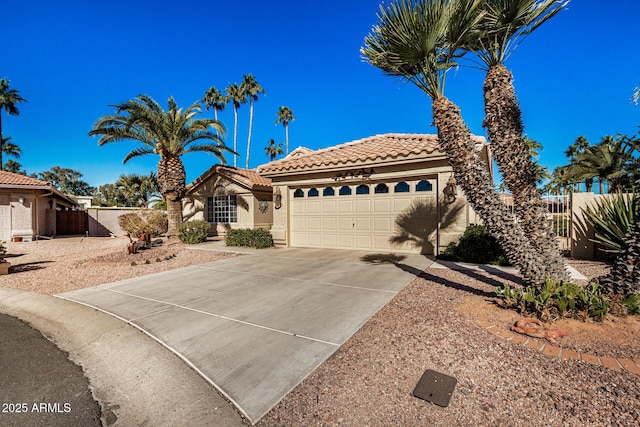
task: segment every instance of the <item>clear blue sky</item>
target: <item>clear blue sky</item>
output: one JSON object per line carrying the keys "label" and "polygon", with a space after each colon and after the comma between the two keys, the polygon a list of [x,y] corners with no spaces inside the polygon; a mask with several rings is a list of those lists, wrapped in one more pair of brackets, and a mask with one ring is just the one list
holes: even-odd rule
{"label": "clear blue sky", "polygon": [[[282,0],[221,1],[113,0],[104,3],[82,0],[5,0],[2,7],[3,35],[0,77],[7,77],[29,102],[20,105],[21,116],[3,116],[3,132],[24,150],[19,161],[28,173],[43,171],[57,165],[79,170],[93,187],[115,181],[121,173],[148,173],[156,168],[157,157],[136,158],[124,166],[121,159],[137,145],[131,141],[98,147],[96,138],[86,136],[96,119],[113,111],[109,106],[146,93],[165,106],[169,94],[183,107],[199,99],[212,84],[222,90],[251,72],[267,93],[256,102],[250,166],[255,167],[268,161],[263,149],[270,138],[284,143],[284,127],[274,125],[279,105],[291,107],[296,118],[290,127],[290,149],[300,146],[316,149],[387,132],[433,133],[430,99],[415,86],[392,79],[362,61],[359,48],[376,20],[380,0],[318,1]],[[513,71],[527,134],[545,145],[540,161],[552,170],[566,161],[563,152],[579,135],[585,135],[593,144],[606,134],[635,134],[640,124],[640,110],[629,101],[634,87],[640,83],[640,34],[637,30],[640,3],[635,0],[618,0],[606,5],[600,0],[573,0],[565,10],[522,43],[506,65]],[[446,95],[461,106],[463,115],[473,132],[483,136],[482,70],[461,68],[449,76]],[[183,156],[189,183],[212,165],[216,158],[204,152]],[[239,111],[239,151],[245,152],[249,107],[244,104]],[[226,142],[232,146],[233,111],[230,105],[219,117],[229,130]]]}

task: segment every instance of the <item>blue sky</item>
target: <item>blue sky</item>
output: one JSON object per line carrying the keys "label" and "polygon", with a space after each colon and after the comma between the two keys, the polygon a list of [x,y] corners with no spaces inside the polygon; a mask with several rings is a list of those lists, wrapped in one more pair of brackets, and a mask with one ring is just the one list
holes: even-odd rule
{"label": "blue sky", "polygon": [[[320,1],[170,1],[166,0],[93,2],[84,0],[4,0],[3,5],[3,38],[0,77],[6,77],[28,102],[20,105],[20,116],[3,116],[3,132],[24,150],[19,161],[28,173],[43,171],[57,165],[79,170],[93,187],[115,181],[121,173],[148,173],[156,168],[157,156],[133,159],[123,166],[122,158],[137,145],[132,141],[98,147],[96,138],[86,136],[96,119],[114,111],[107,105],[119,103],[145,92],[163,105],[171,94],[181,107],[199,100],[211,85],[223,90],[231,83],[240,83],[244,74],[252,73],[267,93],[256,102],[250,168],[268,162],[263,148],[271,138],[284,143],[284,127],[274,125],[279,105],[291,107],[297,120],[290,124],[290,149],[300,146],[317,149],[381,133],[433,133],[430,99],[414,86],[389,77],[362,61],[359,48],[376,20],[380,0]],[[640,3],[635,0],[617,0],[605,6],[598,0],[573,0],[568,8],[524,41],[507,63],[514,75],[527,135],[544,144],[540,162],[552,169],[567,162],[563,152],[581,134],[594,143],[607,134],[636,134],[640,120],[640,109],[629,102],[634,87],[640,83],[640,34],[637,30]],[[472,132],[484,136],[482,94],[483,70],[461,67],[448,77],[446,95],[459,105]],[[194,152],[183,157],[189,183],[216,162],[212,155]],[[245,153],[249,107],[244,104],[239,110],[239,151]],[[227,145],[233,142],[233,110],[230,105],[219,116],[228,129]],[[244,155],[237,164],[244,165]]]}

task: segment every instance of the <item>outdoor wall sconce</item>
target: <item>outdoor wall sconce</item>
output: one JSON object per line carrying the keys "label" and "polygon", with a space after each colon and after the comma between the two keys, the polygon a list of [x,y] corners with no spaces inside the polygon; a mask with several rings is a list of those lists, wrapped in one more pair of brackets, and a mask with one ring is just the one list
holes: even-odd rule
{"label": "outdoor wall sconce", "polygon": [[23,198],[25,197],[20,197],[19,196],[18,201],[20,204],[24,204],[25,199]]}
{"label": "outdoor wall sconce", "polygon": [[443,193],[445,197],[445,202],[448,203],[452,203],[455,201],[457,194],[456,181],[452,174],[447,182],[443,190]]}
{"label": "outdoor wall sconce", "polygon": [[259,209],[262,214],[265,214],[267,210],[268,206],[268,202],[264,200],[263,200],[259,202]]}
{"label": "outdoor wall sconce", "polygon": [[274,204],[275,209],[280,209],[282,206],[282,196],[281,192],[279,188],[276,188],[273,198]]}

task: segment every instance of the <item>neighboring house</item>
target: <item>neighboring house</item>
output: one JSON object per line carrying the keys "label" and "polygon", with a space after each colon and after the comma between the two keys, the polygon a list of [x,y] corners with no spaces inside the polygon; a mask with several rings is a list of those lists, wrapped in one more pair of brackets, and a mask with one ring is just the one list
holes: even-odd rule
{"label": "neighboring house", "polygon": [[254,171],[216,164],[187,187],[186,195],[183,201],[183,217],[185,221],[192,220],[205,220],[211,224],[209,236],[221,236],[226,234],[226,230],[233,228],[262,228],[269,229],[273,222],[273,210],[271,180],[259,175]]}
{"label": "neighboring house", "polygon": [[72,208],[76,205],[73,199],[57,190],[51,183],[22,175],[4,171],[0,171],[0,241],[9,241],[16,238],[26,241],[34,240],[39,236],[53,236],[57,234],[56,223],[56,217],[57,207]]}
{"label": "neighboring house", "polygon": [[[480,222],[452,178],[452,169],[438,143],[437,135],[413,134],[386,134],[366,138],[320,150],[297,149],[285,158],[260,166],[256,172],[272,181],[274,204],[272,234],[277,245],[299,247],[332,248],[387,252],[405,252],[435,255],[444,250],[448,243],[458,239],[469,224]],[[483,137],[473,137],[491,174],[490,150]],[[202,194],[214,194],[212,187]]]}

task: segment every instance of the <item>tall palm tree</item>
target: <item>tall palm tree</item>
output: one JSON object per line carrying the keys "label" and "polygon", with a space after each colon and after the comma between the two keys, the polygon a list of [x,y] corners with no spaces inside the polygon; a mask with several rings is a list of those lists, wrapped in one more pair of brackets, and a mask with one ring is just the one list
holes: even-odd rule
{"label": "tall palm tree", "polygon": [[[580,136],[576,138],[574,143],[569,146],[567,150],[565,150],[565,155],[569,158],[570,165],[575,162],[578,155],[585,152],[590,145],[590,143],[585,136]],[[593,184],[593,177],[586,177],[584,181],[586,192],[591,192]],[[580,191],[580,183],[578,182],[573,184],[576,186],[576,191]]]}
{"label": "tall palm tree", "polygon": [[95,123],[89,135],[100,135],[99,146],[131,139],[142,144],[127,154],[122,162],[125,163],[131,159],[150,154],[160,155],[158,166],[157,180],[166,203],[169,223],[168,234],[175,235],[182,220],[182,209],[181,200],[185,193],[186,183],[186,175],[181,156],[191,152],[210,152],[225,164],[224,153],[231,151],[220,138],[226,133],[223,124],[213,119],[196,117],[201,111],[199,102],[195,102],[185,110],[178,107],[173,97],[169,96],[167,112],[149,95],[140,95],[133,99],[113,106],[116,110],[115,114],[103,116]]}
{"label": "tall palm tree", "polygon": [[218,122],[218,112],[223,111],[229,101],[229,97],[227,95],[223,95],[218,89],[212,86],[205,92],[205,94],[201,101],[205,106],[205,110],[213,109],[214,113],[214,119]]}
{"label": "tall palm tree", "polygon": [[11,159],[10,159],[5,162],[5,163],[2,168],[2,170],[9,172],[25,175],[26,175],[26,171],[22,170],[22,165],[19,163]]}
{"label": "tall palm tree", "polygon": [[[19,115],[20,112],[16,105],[18,102],[28,102],[20,95],[18,90],[9,88],[10,83],[5,77],[0,80],[0,142],[4,143],[5,139],[3,138],[2,125],[2,110],[4,109],[8,115]],[[0,169],[2,166],[2,157],[3,151],[0,149]]]}
{"label": "tall palm tree", "polygon": [[10,143],[11,137],[5,137],[7,138],[2,138],[1,142],[0,157],[0,168],[2,168],[2,155],[6,155],[11,156],[19,159],[22,152],[19,146],[11,142]]}
{"label": "tall palm tree", "polygon": [[257,82],[252,74],[244,75],[243,81],[241,85],[244,90],[249,102],[250,109],[249,122],[248,139],[247,146],[246,165],[246,169],[250,168],[249,167],[250,149],[252,132],[254,104],[258,99],[258,94],[265,94],[264,90],[258,82]]}
{"label": "tall palm tree", "polygon": [[[238,108],[243,104],[247,102],[246,96],[245,92],[241,86],[235,83],[227,87],[226,91],[228,99],[233,103],[234,109],[234,128],[233,151],[237,154],[237,140],[238,118]],[[237,165],[237,160],[235,155],[233,161],[234,167],[238,166]]]}
{"label": "tall palm tree", "polygon": [[282,143],[280,143],[276,144],[275,140],[271,139],[265,148],[265,153],[266,151],[267,156],[269,156],[271,161],[274,161],[278,155],[282,155],[283,153]]}
{"label": "tall palm tree", "polygon": [[510,260],[520,271],[525,282],[534,285],[541,285],[544,278],[544,267],[539,256],[533,249],[518,222],[514,221],[513,217],[496,192],[492,179],[472,138],[471,132],[461,116],[459,107],[444,96],[444,88],[447,71],[455,65],[460,46],[468,42],[466,38],[475,36],[472,32],[482,15],[477,12],[482,0],[400,0],[387,6],[381,6],[378,16],[380,21],[366,37],[361,51],[367,61],[389,75],[403,78],[415,84],[432,99],[433,118],[438,131],[439,144],[447,155],[456,180],[462,189],[467,199],[491,233],[501,244]]}
{"label": "tall palm tree", "polygon": [[583,152],[577,155],[575,161],[569,165],[569,172],[573,179],[577,181],[598,178],[600,189],[600,194],[604,194],[605,186],[605,182],[609,182],[609,193],[620,190],[620,179],[631,173],[630,165],[635,163],[628,146],[625,144],[623,139],[610,136],[606,136],[597,144],[589,147]]}
{"label": "tall palm tree", "polygon": [[292,110],[285,106],[280,106],[277,115],[277,119],[275,123],[277,125],[282,123],[285,129],[285,147],[287,156],[289,152],[289,137],[288,126],[291,121],[295,120]]}
{"label": "tall palm tree", "polygon": [[542,256],[545,267],[545,275],[555,280],[568,280],[568,275],[551,224],[546,220],[547,208],[537,188],[537,168],[523,137],[523,126],[520,109],[513,84],[513,76],[504,64],[521,41],[567,6],[568,0],[484,0],[480,9],[484,13],[477,30],[477,37],[470,38],[471,42],[466,48],[473,51],[487,70],[484,86],[485,119],[483,125],[486,129],[499,170],[507,186],[513,195],[515,213],[534,247]]}

